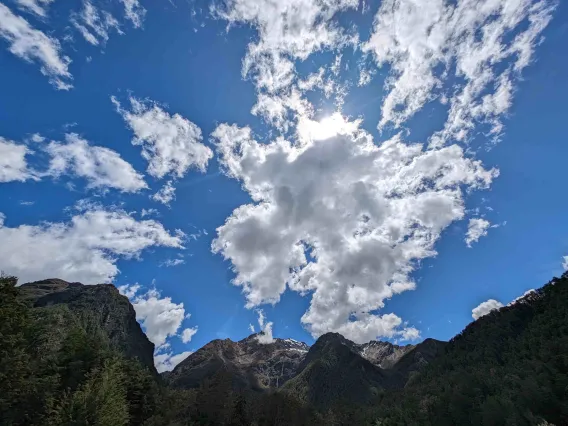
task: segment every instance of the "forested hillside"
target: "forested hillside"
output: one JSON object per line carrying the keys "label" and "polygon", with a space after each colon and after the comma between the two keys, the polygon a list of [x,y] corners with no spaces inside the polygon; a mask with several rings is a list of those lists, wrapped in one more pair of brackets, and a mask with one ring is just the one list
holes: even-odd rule
{"label": "forested hillside", "polygon": [[[281,340],[272,347],[260,347],[252,337],[239,342],[221,341],[206,346],[176,371],[174,379],[158,376],[151,362],[153,347],[136,322],[134,311],[128,300],[111,285],[86,286],[51,280],[16,287],[16,278],[3,276],[0,280],[0,416],[2,425],[271,425],[525,425],[568,425],[568,273],[527,296],[474,322],[447,344],[429,339],[414,347],[400,351],[400,356],[385,368],[362,357],[360,347],[336,334],[324,334],[300,359],[291,360],[289,353],[305,350],[300,342]],[[243,374],[257,374],[274,371],[282,363],[289,363],[287,377],[292,376],[281,388],[271,382],[258,387],[258,380],[243,381]],[[198,371],[208,372],[196,382]],[[191,383],[183,379],[190,373]]]}

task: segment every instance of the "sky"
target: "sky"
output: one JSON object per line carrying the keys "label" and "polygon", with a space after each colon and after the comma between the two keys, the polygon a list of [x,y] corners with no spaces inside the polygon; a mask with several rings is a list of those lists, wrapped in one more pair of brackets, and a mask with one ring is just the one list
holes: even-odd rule
{"label": "sky", "polygon": [[376,339],[402,344],[416,343],[427,337],[448,340],[473,320],[512,301],[568,269],[568,234],[566,185],[568,70],[568,4],[551,0],[278,0],[63,1],[59,0],[4,0],[0,5],[0,270],[19,277],[20,283],[54,277],[86,284],[113,283],[133,302],[138,319],[155,347],[157,369],[165,371],[214,338],[238,340],[261,330],[263,343],[275,337],[292,338],[311,344],[323,333],[335,331],[360,344]]}

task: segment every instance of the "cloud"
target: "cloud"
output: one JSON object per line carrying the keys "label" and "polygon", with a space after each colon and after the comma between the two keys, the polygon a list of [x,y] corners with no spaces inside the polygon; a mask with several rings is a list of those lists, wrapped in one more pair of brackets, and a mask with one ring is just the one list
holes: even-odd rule
{"label": "cloud", "polygon": [[[139,295],[141,286],[137,284],[131,285],[118,286],[119,292],[129,298],[135,310],[137,319],[144,329],[149,340],[156,345],[154,360],[158,372],[169,371],[190,355],[193,351],[185,351],[176,355],[168,350],[170,346],[167,339],[176,335],[184,320],[190,316],[185,310],[183,303],[176,304],[168,297],[162,297],[159,291],[154,288]],[[198,330],[198,326],[183,330],[180,337],[184,343],[189,343]]]}
{"label": "cloud", "polygon": [[171,180],[166,182],[166,183],[159,191],[152,195],[152,199],[165,205],[169,205],[171,201],[175,200],[175,192],[176,188],[173,186],[173,182]]}
{"label": "cloud", "polygon": [[180,230],[173,234],[167,231],[160,223],[153,220],[138,221],[125,212],[118,210],[111,211],[97,208],[73,216],[69,222],[44,222],[37,225],[22,225],[15,227],[6,227],[4,219],[0,220],[0,240],[4,243],[0,244],[0,270],[19,277],[21,283],[42,279],[48,276],[90,284],[110,282],[120,272],[116,264],[119,259],[127,259],[138,258],[145,249],[152,247],[164,247],[183,248],[183,234]]}
{"label": "cloud", "polygon": [[140,287],[136,285],[134,286],[125,285],[118,288],[120,292],[128,297],[131,301],[136,312],[137,319],[145,329],[148,339],[158,347],[158,348],[166,343],[167,338],[176,335],[186,315],[183,303],[175,304],[170,297],[162,297],[159,291],[155,289],[151,289],[142,294],[137,294]]}
{"label": "cloud", "polygon": [[486,315],[492,311],[500,308],[504,306],[501,302],[493,299],[490,299],[482,303],[472,310],[472,317],[476,320],[485,315]]}
{"label": "cloud", "polygon": [[[262,344],[270,344],[274,342],[274,339],[272,333],[273,322],[267,322],[263,311],[259,309],[257,310],[258,318],[258,322],[260,330],[256,337],[257,341]],[[251,326],[254,331],[254,326],[253,328],[251,324]]]}
{"label": "cloud", "polygon": [[179,266],[177,265],[185,264],[185,260],[183,259],[175,258],[177,259],[169,259],[163,262],[160,266],[170,267]]}
{"label": "cloud", "polygon": [[[278,2],[267,0],[229,0],[212,7],[213,15],[228,22],[228,28],[240,24],[250,25],[258,31],[258,39],[250,43],[243,61],[242,77],[251,77],[258,91],[258,100],[252,111],[253,115],[258,115],[282,131],[288,131],[288,110],[304,116],[312,106],[306,107],[307,101],[301,96],[301,92],[319,87],[328,97],[335,87],[333,80],[323,78],[323,75],[315,74],[306,80],[298,82],[302,87],[299,92],[293,86],[297,76],[294,60],[306,60],[312,53],[328,49],[336,49],[348,45],[356,45],[358,41],[357,36],[350,34],[340,27],[338,20],[334,19],[338,13],[358,7],[358,0],[313,1],[309,0],[283,0]],[[334,63],[329,69],[333,73],[339,68],[339,64]]]}
{"label": "cloud", "polygon": [[184,329],[181,335],[181,340],[182,338],[183,343],[189,343],[194,335],[197,333],[198,329],[197,325],[196,327]]}
{"label": "cloud", "polygon": [[378,337],[395,337],[405,325],[397,315],[377,313],[387,299],[398,293],[415,288],[410,275],[421,259],[435,255],[434,244],[448,225],[464,216],[463,189],[486,188],[497,174],[497,170],[485,170],[480,161],[469,159],[458,145],[425,150],[421,144],[406,144],[397,136],[376,146],[371,135],[357,128],[357,124],[336,116],[335,134],[313,122],[305,125],[312,130],[294,143],[280,138],[266,145],[253,140],[250,129],[222,124],[211,134],[217,149],[220,164],[227,176],[239,180],[254,202],[238,207],[217,231],[217,237],[212,243],[212,250],[230,260],[236,274],[233,283],[243,288],[249,309],[265,303],[277,303],[286,288],[311,297],[310,307],[301,320],[314,337],[329,331],[336,331],[357,342],[367,342]]}
{"label": "cloud", "polygon": [[69,83],[72,77],[68,70],[68,66],[71,61],[67,56],[62,55],[60,43],[55,39],[48,36],[42,32],[30,26],[27,20],[19,16],[13,14],[9,8],[0,3],[0,37],[4,39],[10,44],[9,51],[16,56],[28,62],[38,62],[41,66],[41,72],[48,77],[50,82],[58,89],[63,90],[68,90],[73,86]]}
{"label": "cloud", "polygon": [[482,237],[488,235],[488,230],[491,226],[490,222],[484,219],[477,218],[473,218],[469,220],[468,229],[465,239],[467,246],[471,248],[472,243],[476,242]]}
{"label": "cloud", "polygon": [[159,213],[157,209],[153,209],[153,208],[148,209],[142,208],[140,215],[143,218],[147,216],[154,215],[159,215]]}
{"label": "cloud", "polygon": [[564,256],[562,265],[564,269],[564,270],[568,270],[568,256]]}
{"label": "cloud", "polygon": [[81,34],[87,42],[93,45],[105,44],[109,38],[109,32],[113,30],[122,36],[123,33],[120,28],[120,24],[109,12],[105,11],[100,12],[89,0],[83,0],[83,10],[79,13],[72,13],[71,21],[74,26]]}
{"label": "cloud", "polygon": [[35,133],[30,136],[29,141],[36,143],[40,143],[45,141],[46,138],[42,136],[42,135],[38,133]]}
{"label": "cloud", "polygon": [[148,171],[150,175],[160,179],[168,175],[178,178],[183,177],[190,168],[195,168],[202,172],[206,170],[208,162],[213,156],[212,150],[202,143],[202,134],[200,128],[190,121],[178,114],[171,115],[153,102],[144,102],[136,98],[130,97],[131,110],[123,109],[117,99],[112,97],[112,101],[136,136],[131,143],[142,146],[142,155],[149,162]]}
{"label": "cloud", "polygon": [[251,333],[255,333],[255,328],[253,324],[249,324],[249,329]]}
{"label": "cloud", "polygon": [[16,0],[19,8],[26,11],[34,14],[40,17],[45,18],[47,15],[47,7],[55,0]]}
{"label": "cloud", "polygon": [[258,41],[250,43],[243,64],[243,75],[255,72],[257,85],[272,92],[278,89],[282,81],[293,78],[292,63],[286,59],[285,55],[304,60],[312,53],[321,49],[345,44],[348,40],[344,33],[331,21],[335,14],[340,11],[357,7],[359,0],[341,0],[316,2],[311,0],[284,0],[275,2],[268,0],[229,0],[218,6],[213,8],[214,15],[225,20],[231,25],[242,23],[251,25],[257,29],[259,35]]}
{"label": "cloud", "polygon": [[193,353],[193,351],[185,351],[178,354],[173,354],[170,352],[157,354],[154,356],[154,360],[156,368],[159,373],[172,370],[180,363]]}
{"label": "cloud", "polygon": [[130,299],[132,299],[137,293],[140,290],[141,286],[137,283],[133,285],[123,285],[118,287],[119,292],[123,295]]}
{"label": "cloud", "polygon": [[140,4],[138,0],[119,0],[123,3],[125,10],[125,15],[132,23],[135,28],[139,28],[142,26],[144,18],[146,14],[146,9],[142,6]]}
{"label": "cloud", "polygon": [[48,173],[53,176],[59,176],[66,173],[87,179],[89,188],[114,188],[124,192],[136,192],[147,187],[142,175],[136,172],[133,167],[116,152],[108,148],[97,146],[92,146],[78,135],[72,133],[65,136],[66,143],[50,142],[45,149],[51,157],[50,165]]}
{"label": "cloud", "polygon": [[0,182],[23,181],[30,179],[36,179],[34,173],[28,169],[26,157],[30,152],[25,145],[20,145],[0,137]]}
{"label": "cloud", "polygon": [[371,52],[378,66],[390,65],[390,75],[386,84],[387,93],[383,100],[380,129],[389,123],[400,126],[431,100],[449,98],[449,113],[444,129],[432,138],[432,143],[443,143],[452,139],[465,140],[478,123],[489,125],[488,134],[497,139],[502,131],[501,116],[509,110],[515,82],[520,78],[520,73],[531,61],[535,46],[539,43],[541,33],[549,22],[556,3],[551,1],[513,0],[500,1],[488,0],[464,0],[457,2],[438,0],[422,3],[411,0],[384,0],[376,16],[372,36],[362,45],[363,51]]}

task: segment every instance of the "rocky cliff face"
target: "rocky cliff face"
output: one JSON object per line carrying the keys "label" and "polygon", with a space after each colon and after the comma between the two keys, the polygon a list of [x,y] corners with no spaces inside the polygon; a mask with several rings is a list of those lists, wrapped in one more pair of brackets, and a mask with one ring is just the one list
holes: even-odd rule
{"label": "rocky cliff face", "polygon": [[56,278],[20,285],[21,297],[36,309],[50,309],[65,306],[75,318],[86,318],[99,324],[106,335],[112,347],[128,358],[137,359],[156,374],[153,358],[154,344],[149,341],[136,320],[136,315],[133,307],[125,296],[120,295],[117,289],[112,285],[83,285],[79,283],[70,283]]}
{"label": "rocky cliff face", "polygon": [[231,373],[233,378],[233,386],[237,388],[249,388],[255,390],[262,390],[270,388],[278,388],[295,375],[297,368],[302,361],[309,348],[305,343],[296,341],[292,339],[274,339],[273,343],[263,344],[259,342],[256,335],[252,335],[238,342],[234,342],[229,339],[212,341],[191,355],[176,367],[172,372],[167,375],[167,380],[175,387],[187,388],[198,387],[204,379],[211,378],[219,371],[227,371]]}
{"label": "rocky cliff face", "polygon": [[388,342],[378,341],[372,341],[367,343],[358,345],[354,345],[354,350],[361,356],[376,366],[385,369],[389,369],[395,364],[406,354],[414,349],[416,345],[410,345],[400,346],[392,344]]}

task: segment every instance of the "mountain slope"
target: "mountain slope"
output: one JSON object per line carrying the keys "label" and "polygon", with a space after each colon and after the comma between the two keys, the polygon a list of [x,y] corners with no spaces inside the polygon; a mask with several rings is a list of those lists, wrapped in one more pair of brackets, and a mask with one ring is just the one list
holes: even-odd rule
{"label": "mountain slope", "polygon": [[405,425],[409,424],[432,425],[532,425],[541,424],[545,420],[556,425],[568,425],[568,331],[568,272],[560,278],[555,278],[542,288],[499,310],[494,311],[472,323],[448,343],[441,356],[437,357],[421,372],[411,379],[404,390],[387,394],[377,400],[375,418],[381,419],[383,425]]}
{"label": "mountain slope", "polygon": [[136,314],[133,307],[127,298],[119,293],[113,285],[83,285],[79,283],[70,283],[57,279],[48,279],[36,282],[24,284],[19,287],[21,297],[37,311],[56,308],[62,306],[69,310],[75,316],[95,323],[100,326],[108,339],[111,347],[127,358],[136,359],[156,374],[153,357],[154,344],[149,341],[136,320]]}
{"label": "mountain slope", "polygon": [[221,371],[228,372],[232,378],[234,389],[242,389],[263,390],[271,388],[278,388],[295,375],[298,366],[303,359],[308,350],[308,346],[304,343],[289,339],[274,339],[273,343],[263,344],[258,342],[257,335],[252,335],[236,343],[229,339],[212,341],[188,357],[166,376],[168,381],[174,387],[190,389],[197,387],[206,379],[210,379],[217,373]]}
{"label": "mountain slope", "polygon": [[283,391],[292,394],[301,400],[321,408],[325,408],[337,402],[366,403],[372,400],[380,390],[390,386],[389,377],[384,371],[359,355],[357,345],[336,333],[328,333],[321,336],[311,348],[299,367],[296,376],[283,386]]}

